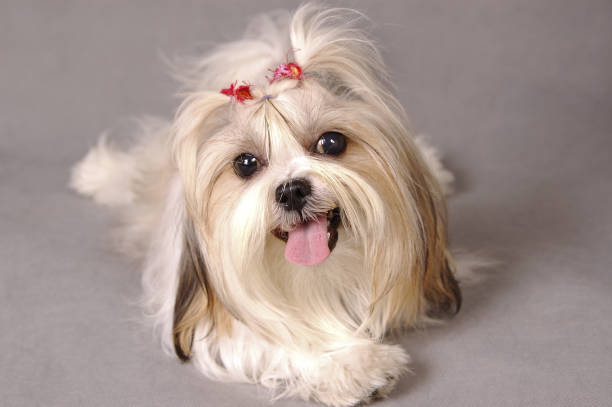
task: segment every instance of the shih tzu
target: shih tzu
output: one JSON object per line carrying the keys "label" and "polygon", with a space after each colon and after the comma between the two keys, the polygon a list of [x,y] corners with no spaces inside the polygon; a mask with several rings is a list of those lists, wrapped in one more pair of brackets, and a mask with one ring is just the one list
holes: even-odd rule
{"label": "shih tzu", "polygon": [[305,4],[290,17],[279,13],[260,17],[253,22],[242,40],[221,46],[193,62],[182,72],[187,94],[173,121],[152,124],[129,151],[121,151],[102,139],[73,170],[71,184],[78,192],[121,210],[120,249],[142,259],[145,308],[159,330],[165,347],[184,361],[190,360],[207,376],[218,380],[257,383],[275,390],[276,396],[297,396],[335,406],[348,406],[386,396],[407,367],[410,358],[400,346],[385,342],[385,334],[459,311],[461,296],[448,246],[444,191],[453,177],[439,163],[435,150],[414,140],[402,107],[390,91],[384,66],[377,49],[361,28],[360,13]]}

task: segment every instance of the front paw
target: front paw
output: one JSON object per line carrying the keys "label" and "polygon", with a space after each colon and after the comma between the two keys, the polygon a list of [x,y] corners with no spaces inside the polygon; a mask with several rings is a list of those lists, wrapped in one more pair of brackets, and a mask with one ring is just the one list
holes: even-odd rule
{"label": "front paw", "polygon": [[336,407],[354,406],[361,404],[367,404],[375,400],[387,397],[394,387],[399,377],[408,370],[406,366],[410,359],[406,352],[397,345],[370,344],[353,346],[341,352],[335,352],[323,366],[320,372],[322,381],[313,395],[315,399],[325,404]]}
{"label": "front paw", "polygon": [[360,404],[368,404],[375,401],[387,398],[391,392],[394,388],[398,380],[398,377],[390,376],[387,378],[387,382],[384,386],[379,387],[370,394],[367,399],[363,400]]}

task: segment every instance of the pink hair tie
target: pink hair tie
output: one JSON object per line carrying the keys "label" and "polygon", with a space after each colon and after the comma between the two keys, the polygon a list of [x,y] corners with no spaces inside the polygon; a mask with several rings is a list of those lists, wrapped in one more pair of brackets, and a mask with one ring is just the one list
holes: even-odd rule
{"label": "pink hair tie", "polygon": [[278,65],[276,69],[273,72],[272,78],[267,78],[269,81],[269,83],[284,79],[292,79],[299,80],[303,79],[303,75],[301,67],[297,64],[293,62],[282,64]]}
{"label": "pink hair tie", "polygon": [[[293,62],[289,62],[278,65],[274,71],[270,70],[273,74],[272,78],[267,78],[270,84],[285,79],[290,79],[299,80],[303,79],[303,73],[301,67],[297,64]],[[221,93],[235,99],[237,101],[242,103],[246,100],[250,100],[254,98],[251,92],[251,85],[245,82],[243,85],[237,86],[237,81],[230,84],[229,88],[221,89]],[[261,100],[262,101],[273,97],[269,95],[264,95]]]}

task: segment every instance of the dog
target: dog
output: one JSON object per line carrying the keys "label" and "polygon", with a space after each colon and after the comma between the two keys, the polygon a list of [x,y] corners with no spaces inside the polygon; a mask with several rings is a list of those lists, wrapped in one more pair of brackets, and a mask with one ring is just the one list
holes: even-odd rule
{"label": "dog", "polygon": [[183,361],[191,361],[207,376],[216,380],[257,383],[274,390],[276,397],[291,396],[314,400],[332,406],[349,406],[387,396],[409,363],[409,355],[398,345],[386,342],[390,332],[418,326],[458,311],[462,302],[453,259],[448,247],[445,196],[453,177],[441,164],[436,150],[412,136],[403,108],[391,92],[388,77],[380,55],[363,27],[361,13],[306,4],[290,15],[276,12],[255,19],[242,40],[220,46],[183,66],[184,99],[172,121],[148,123],[133,147],[123,152],[103,138],[73,169],[70,185],[80,193],[119,210],[120,224],[116,241],[122,251],[143,261],[144,308],[160,334],[165,348]]}

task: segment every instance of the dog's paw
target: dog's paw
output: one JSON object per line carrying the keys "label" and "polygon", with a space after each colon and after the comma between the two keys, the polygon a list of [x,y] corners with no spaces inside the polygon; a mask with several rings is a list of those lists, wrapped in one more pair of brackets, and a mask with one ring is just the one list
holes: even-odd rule
{"label": "dog's paw", "polygon": [[379,399],[387,397],[394,387],[398,379],[407,369],[407,365],[410,359],[406,352],[400,347],[396,345],[372,344],[366,346],[362,345],[352,347],[340,353],[336,353],[321,372],[323,382],[319,386],[313,397],[324,404],[336,407],[353,406],[367,404]]}
{"label": "dog's paw", "polygon": [[388,376],[386,384],[378,388],[371,393],[367,399],[362,401],[362,404],[368,404],[375,401],[387,398],[391,392],[394,388],[398,380],[398,377]]}

